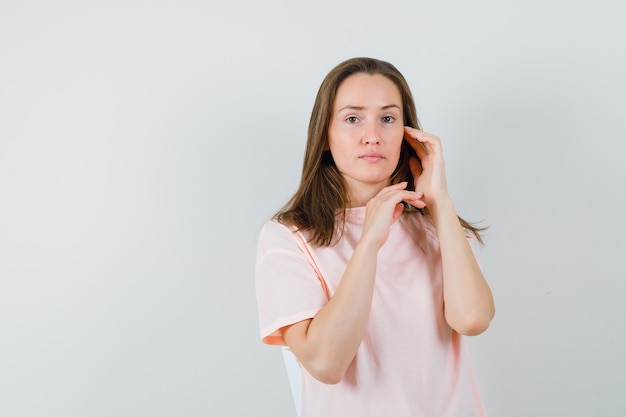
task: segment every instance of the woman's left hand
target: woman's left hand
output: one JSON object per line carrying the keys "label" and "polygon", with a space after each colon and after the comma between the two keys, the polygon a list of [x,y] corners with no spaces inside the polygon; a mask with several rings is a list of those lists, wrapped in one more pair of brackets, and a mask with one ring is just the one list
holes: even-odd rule
{"label": "woman's left hand", "polygon": [[466,232],[461,225],[457,214],[447,189],[441,142],[437,136],[409,127],[405,127],[405,139],[416,152],[421,162],[414,158],[408,162],[415,180],[415,191],[423,193],[423,199],[428,207],[433,223],[437,231],[442,262],[444,311],[446,322],[458,333],[464,335],[476,335],[482,333],[488,326],[495,313],[493,297],[469,244]]}
{"label": "woman's left hand", "polygon": [[444,160],[440,138],[436,136],[411,127],[404,126],[404,138],[416,152],[419,159],[412,157],[409,162],[412,173],[415,180],[415,191],[423,193],[423,199],[427,206],[432,206],[442,198],[449,198],[445,176]]}

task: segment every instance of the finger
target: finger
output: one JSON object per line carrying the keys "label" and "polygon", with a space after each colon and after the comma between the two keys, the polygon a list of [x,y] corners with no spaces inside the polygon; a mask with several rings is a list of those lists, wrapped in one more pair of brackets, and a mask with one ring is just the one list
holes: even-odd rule
{"label": "finger", "polygon": [[414,192],[410,192],[409,194],[405,194],[402,201],[411,205],[418,208],[423,208],[427,205],[426,204],[423,200],[424,196],[422,192],[416,191]]}
{"label": "finger", "polygon": [[422,192],[416,191],[407,191],[399,196],[399,202],[405,202],[409,204],[413,205],[417,207],[422,207],[426,205],[422,200],[424,196]]}
{"label": "finger", "polygon": [[404,138],[415,151],[420,159],[422,159],[429,153],[426,149],[426,145],[419,139],[421,131],[417,129],[408,126],[404,126],[405,132]]}
{"label": "finger", "polygon": [[439,137],[419,130],[415,132],[415,137],[419,142],[423,143],[428,152],[429,153],[440,152],[441,148],[441,142]]}
{"label": "finger", "polygon": [[403,182],[396,183],[385,187],[378,192],[377,196],[382,196],[386,194],[396,192],[399,190],[404,190],[408,186],[408,182],[406,181],[401,181]]}
{"label": "finger", "polygon": [[404,126],[404,138],[413,146],[415,146],[417,137],[419,134],[420,130],[418,129],[413,128],[409,126]]}
{"label": "finger", "polygon": [[408,186],[408,182],[405,181],[385,187],[371,200],[375,200],[380,203],[389,202],[399,203],[402,199],[403,193],[413,191],[407,191],[406,188]]}
{"label": "finger", "polygon": [[403,181],[395,184],[393,184],[382,189],[378,194],[379,195],[383,195],[385,194],[397,192],[399,190],[404,190],[408,186],[408,182],[407,181]]}
{"label": "finger", "polygon": [[405,202],[412,206],[420,209],[426,207],[426,203],[422,200],[421,199],[418,199],[414,200],[408,200]]}
{"label": "finger", "polygon": [[402,213],[404,209],[404,206],[400,203],[399,203],[395,205],[394,210],[392,216],[392,218],[394,222],[399,218]]}
{"label": "finger", "polygon": [[388,186],[386,191],[378,194],[375,198],[381,203],[385,203],[398,204],[403,201],[408,202],[417,201],[423,197],[423,192],[418,191],[391,189]]}

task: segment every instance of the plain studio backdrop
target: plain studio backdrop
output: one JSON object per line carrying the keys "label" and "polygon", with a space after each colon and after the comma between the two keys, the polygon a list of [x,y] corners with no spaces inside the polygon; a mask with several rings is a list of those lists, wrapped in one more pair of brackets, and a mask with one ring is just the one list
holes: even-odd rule
{"label": "plain studio backdrop", "polygon": [[298,185],[309,115],[318,86],[329,69],[352,56],[372,56],[392,62],[405,75],[413,91],[423,128],[442,137],[450,190],[462,217],[490,226],[479,257],[496,298],[497,315],[487,333],[469,340],[482,392],[490,417],[623,416],[626,411],[625,313],[626,109],[625,7],[620,1],[315,1],[27,1],[0,0],[0,417],[103,416],[296,416],[279,348],[260,344],[253,275],[257,228],[286,201]]}

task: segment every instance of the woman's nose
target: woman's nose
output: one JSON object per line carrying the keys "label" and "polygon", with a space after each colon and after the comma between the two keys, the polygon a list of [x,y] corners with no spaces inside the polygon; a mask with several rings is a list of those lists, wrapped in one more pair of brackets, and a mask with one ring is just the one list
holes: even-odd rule
{"label": "woman's nose", "polygon": [[368,123],[365,127],[364,131],[364,135],[362,141],[366,144],[376,144],[380,143],[380,133],[375,123]]}

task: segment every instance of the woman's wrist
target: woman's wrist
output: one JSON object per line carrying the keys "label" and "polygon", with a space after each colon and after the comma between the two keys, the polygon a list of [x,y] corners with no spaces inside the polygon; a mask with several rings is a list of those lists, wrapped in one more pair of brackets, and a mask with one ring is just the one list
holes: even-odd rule
{"label": "woman's wrist", "polygon": [[456,211],[452,200],[449,195],[444,195],[446,196],[441,196],[429,204],[427,206],[436,227],[438,227],[438,223],[448,218],[457,218]]}

